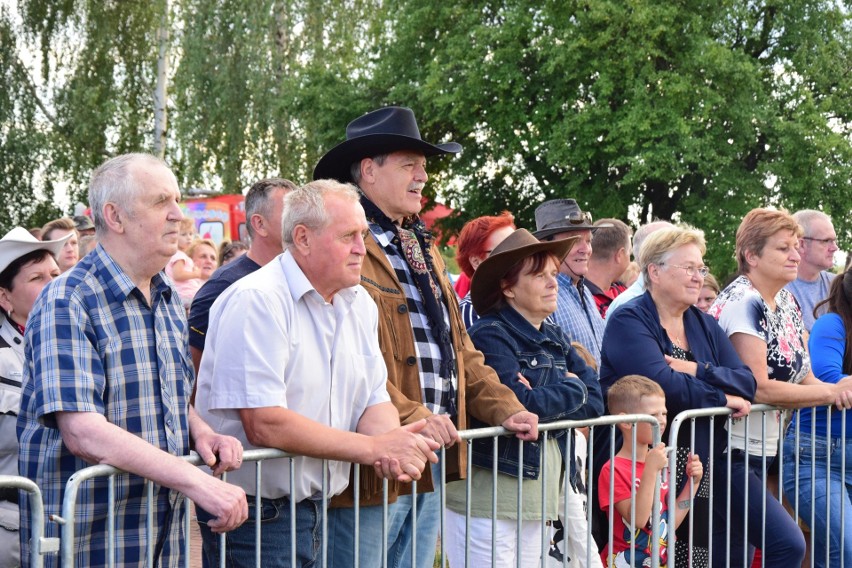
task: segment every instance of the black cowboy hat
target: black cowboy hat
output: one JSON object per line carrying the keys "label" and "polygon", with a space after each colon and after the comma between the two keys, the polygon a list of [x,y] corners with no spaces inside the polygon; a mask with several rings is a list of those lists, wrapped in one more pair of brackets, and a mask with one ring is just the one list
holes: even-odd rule
{"label": "black cowboy hat", "polygon": [[353,163],[365,158],[403,150],[412,150],[421,152],[425,157],[460,152],[462,148],[458,143],[453,142],[435,145],[422,140],[413,111],[409,108],[392,106],[375,110],[355,119],[346,126],[346,140],[330,150],[318,161],[313,173],[313,179],[332,178],[344,183],[352,182],[350,170]]}
{"label": "black cowboy hat", "polygon": [[553,253],[561,262],[578,240],[579,236],[570,237],[562,240],[542,242],[525,229],[517,229],[494,248],[490,256],[483,261],[475,271],[472,279],[470,293],[474,309],[479,315],[484,315],[494,308],[496,299],[493,293],[495,287],[499,287],[500,280],[506,275],[513,266],[538,252],[545,251]]}
{"label": "black cowboy hat", "polygon": [[571,231],[584,230],[595,230],[605,227],[612,227],[611,223],[604,223],[594,226],[590,212],[582,211],[575,199],[555,199],[544,202],[535,209],[536,231],[532,234],[537,238],[543,240],[555,234]]}

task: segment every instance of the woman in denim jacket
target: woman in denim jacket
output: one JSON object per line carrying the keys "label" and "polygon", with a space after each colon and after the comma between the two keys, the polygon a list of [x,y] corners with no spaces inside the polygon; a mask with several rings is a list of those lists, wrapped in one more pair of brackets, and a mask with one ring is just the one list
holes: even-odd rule
{"label": "woman in denim jacket", "polygon": [[[538,414],[540,422],[598,417],[603,411],[603,401],[596,372],[585,364],[559,327],[544,320],[556,309],[558,265],[573,245],[574,239],[541,243],[525,229],[519,229],[506,238],[478,268],[472,281],[471,298],[481,319],[469,329],[471,340],[485,356],[486,363],[495,369],[503,383],[510,387],[528,410]],[[489,565],[493,549],[498,566],[516,566],[520,554],[522,566],[539,566],[542,519],[556,519],[566,431],[560,431],[536,442],[524,444],[522,461],[519,442],[506,437],[497,439],[496,514],[496,540],[492,543],[493,444],[491,439],[474,440],[472,454],[473,472],[469,480],[451,483],[447,488],[445,545],[451,565],[463,565],[467,538],[471,565]],[[468,482],[470,486],[470,536],[465,533]],[[517,503],[519,470],[523,481],[523,505]],[[518,542],[527,543],[527,552],[521,555]],[[473,427],[482,426],[473,417]],[[517,532],[519,514],[521,533]]]}

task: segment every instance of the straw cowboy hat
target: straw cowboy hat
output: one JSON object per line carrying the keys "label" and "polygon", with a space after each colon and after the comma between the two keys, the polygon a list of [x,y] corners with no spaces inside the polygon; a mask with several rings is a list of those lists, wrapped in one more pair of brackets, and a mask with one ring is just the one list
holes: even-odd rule
{"label": "straw cowboy hat", "polygon": [[403,150],[412,150],[421,152],[425,157],[460,152],[462,148],[458,143],[453,142],[435,145],[422,140],[413,111],[408,108],[391,106],[372,111],[350,122],[346,129],[346,140],[328,151],[318,162],[314,170],[313,179],[331,178],[345,183],[352,181],[350,170],[352,164],[365,158]]}
{"label": "straw cowboy hat", "polygon": [[0,273],[6,270],[10,264],[19,258],[31,252],[42,249],[47,250],[55,257],[60,253],[65,243],[74,233],[70,232],[62,238],[49,241],[39,241],[28,231],[21,227],[15,227],[0,239]]}
{"label": "straw cowboy hat", "polygon": [[492,309],[496,303],[495,288],[499,287],[500,280],[506,275],[513,266],[536,253],[545,251],[553,253],[561,262],[578,240],[579,236],[553,241],[540,242],[535,236],[525,229],[517,229],[493,249],[491,255],[481,263],[474,273],[471,285],[470,294],[474,309],[478,314],[483,315]]}
{"label": "straw cowboy hat", "polygon": [[555,234],[571,231],[584,230],[596,230],[603,227],[613,227],[609,222],[595,226],[590,213],[582,211],[575,199],[555,199],[543,203],[535,209],[536,231],[532,234],[539,239],[543,240]]}

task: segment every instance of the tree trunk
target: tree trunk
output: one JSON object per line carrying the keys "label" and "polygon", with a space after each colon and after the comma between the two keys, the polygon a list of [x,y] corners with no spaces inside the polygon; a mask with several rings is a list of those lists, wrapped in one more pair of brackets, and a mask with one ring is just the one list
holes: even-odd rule
{"label": "tree trunk", "polygon": [[162,159],[165,155],[167,130],[167,85],[169,66],[169,57],[168,53],[169,43],[169,5],[168,0],[163,0],[163,11],[161,17],[161,23],[157,33],[159,49],[157,63],[157,80],[154,95],[154,130],[153,153]]}

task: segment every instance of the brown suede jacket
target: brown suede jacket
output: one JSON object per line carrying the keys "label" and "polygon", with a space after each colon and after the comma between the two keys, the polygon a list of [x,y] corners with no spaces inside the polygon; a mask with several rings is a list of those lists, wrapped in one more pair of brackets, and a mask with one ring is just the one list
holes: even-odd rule
{"label": "brown suede jacket", "polygon": [[[392,401],[398,410],[403,425],[428,417],[432,413],[422,404],[421,387],[414,337],[406,300],[399,281],[386,255],[373,237],[365,239],[367,252],[361,271],[361,282],[379,307],[379,340],[388,371],[387,387]],[[475,349],[461,320],[456,297],[439,251],[433,246],[431,253],[440,280],[439,284],[447,301],[454,349],[457,355],[458,375],[458,416],[456,426],[458,430],[467,429],[469,414],[488,424],[499,425],[509,417],[525,409],[510,389],[501,383],[494,370],[486,365],[482,353]],[[382,480],[375,474],[372,466],[360,466],[361,506],[381,504]],[[447,450],[447,475],[449,480],[462,478],[466,469],[466,447],[463,442]],[[411,493],[411,485],[389,480],[389,502],[395,502],[397,495]],[[334,506],[352,506],[354,481],[351,476],[349,489],[334,499]],[[427,467],[418,483],[418,493],[434,490],[431,469]]]}

